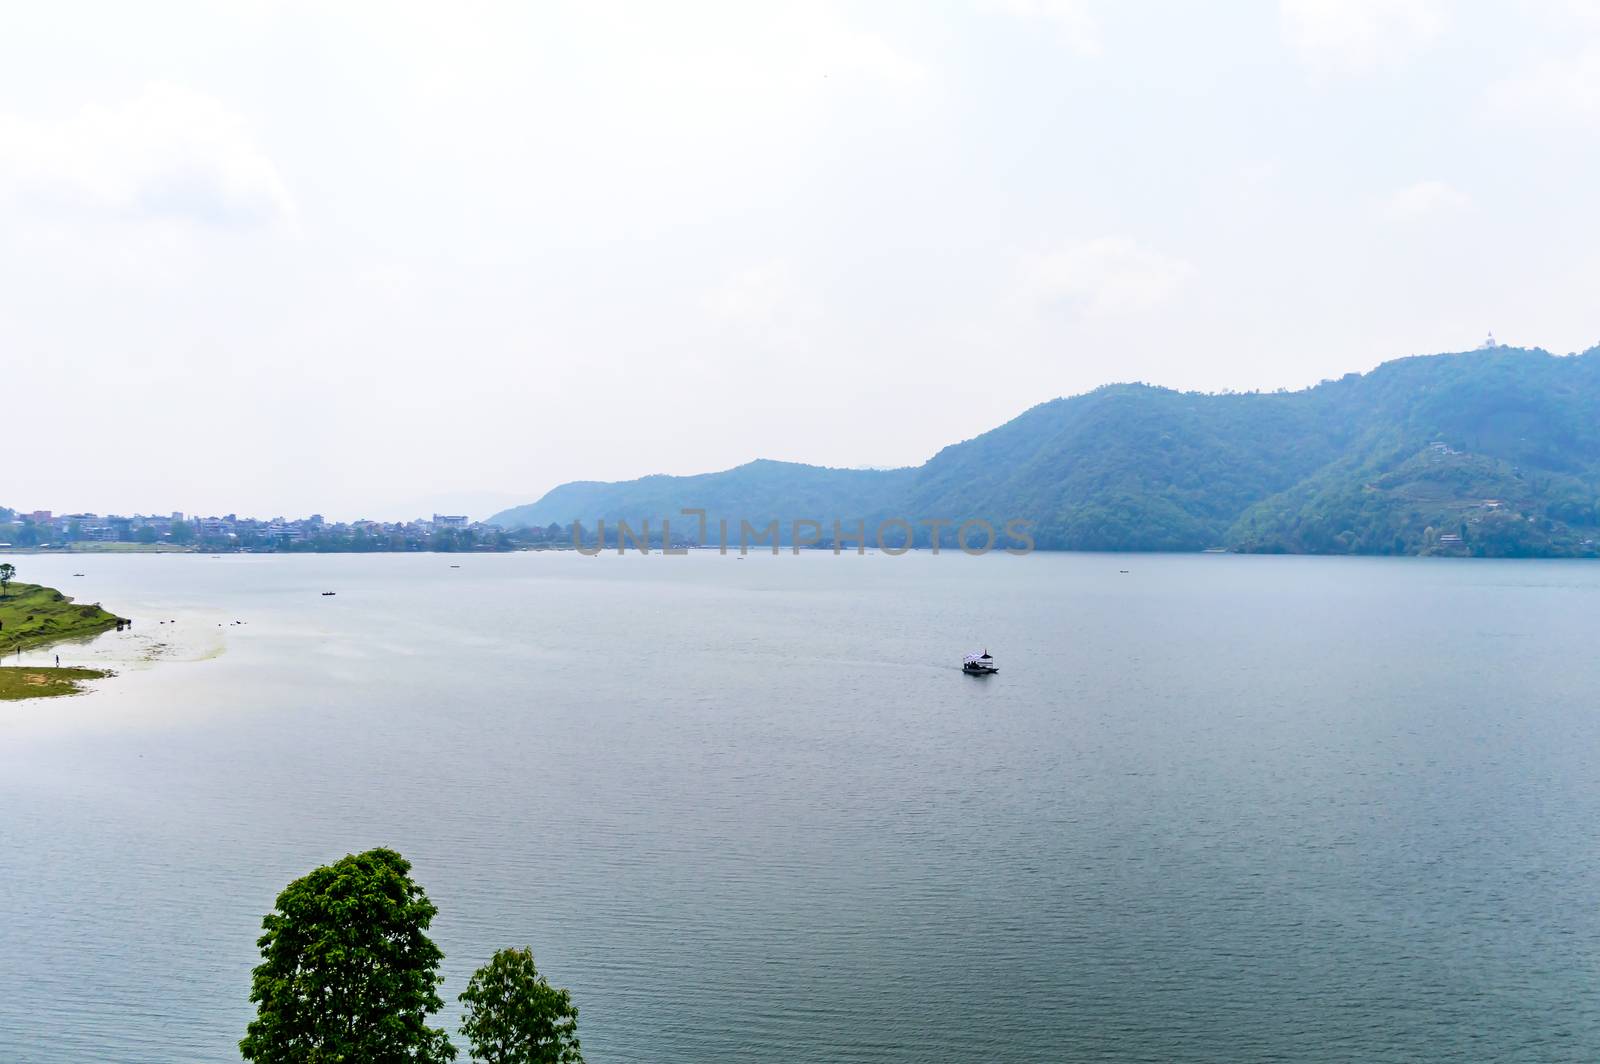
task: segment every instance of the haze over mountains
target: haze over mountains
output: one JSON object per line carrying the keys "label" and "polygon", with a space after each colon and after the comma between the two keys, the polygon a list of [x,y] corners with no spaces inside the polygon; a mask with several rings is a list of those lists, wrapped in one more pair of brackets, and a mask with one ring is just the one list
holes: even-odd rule
{"label": "haze over mountains", "polygon": [[1034,543],[1042,549],[1183,551],[1219,547],[1249,552],[1594,556],[1600,536],[1600,346],[1567,358],[1536,349],[1498,347],[1465,353],[1405,358],[1297,392],[1229,394],[1184,393],[1142,384],[1118,384],[1041,404],[991,431],[945,448],[921,466],[892,470],[837,469],[761,460],[720,472],[684,477],[654,476],[618,483],[571,482],[488,520],[509,527],[625,519],[632,525],[672,517],[674,534],[696,531],[680,509],[705,508],[714,527],[719,518],[761,526],[776,518],[787,530],[795,518],[875,526],[887,518],[1032,522]]}

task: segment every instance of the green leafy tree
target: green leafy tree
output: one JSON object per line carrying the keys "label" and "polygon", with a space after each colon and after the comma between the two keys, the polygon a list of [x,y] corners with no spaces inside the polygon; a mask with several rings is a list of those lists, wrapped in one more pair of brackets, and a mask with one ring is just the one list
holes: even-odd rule
{"label": "green leafy tree", "polygon": [[466,1008],[461,1033],[470,1041],[472,1059],[488,1064],[583,1064],[577,1031],[578,1011],[568,991],[550,986],[537,969],[530,949],[503,949],[473,975],[460,998]]}
{"label": "green leafy tree", "polygon": [[434,1064],[456,1057],[445,1030],[426,1026],[428,1016],[443,1007],[437,992],[442,952],[425,933],[437,909],[408,874],[411,866],[400,854],[388,849],[374,849],[320,868],[288,885],[276,900],[276,910],[263,918],[264,935],[257,941],[265,961],[254,969],[251,999],[259,1009],[239,1047],[244,1059],[266,1064]]}
{"label": "green leafy tree", "polygon": [[0,595],[8,594],[9,584],[15,576],[16,570],[14,564],[8,563],[0,564]]}

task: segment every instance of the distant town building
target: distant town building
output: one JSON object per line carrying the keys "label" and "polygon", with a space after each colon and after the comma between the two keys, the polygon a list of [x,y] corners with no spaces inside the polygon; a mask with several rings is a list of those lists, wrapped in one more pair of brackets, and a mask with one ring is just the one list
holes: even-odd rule
{"label": "distant town building", "polygon": [[434,515],[435,521],[385,522],[367,520],[328,523],[320,513],[296,520],[279,516],[268,519],[241,518],[236,514],[186,517],[177,510],[170,517],[138,514],[101,516],[87,512],[56,515],[51,511],[11,511],[0,509],[0,513],[30,526],[28,542],[57,545],[87,541],[185,544],[197,549],[261,551],[314,548],[320,550],[360,549],[425,550],[433,548],[432,534],[441,529],[459,530],[467,535],[448,545],[457,549],[513,550],[515,543],[497,530],[461,515]]}

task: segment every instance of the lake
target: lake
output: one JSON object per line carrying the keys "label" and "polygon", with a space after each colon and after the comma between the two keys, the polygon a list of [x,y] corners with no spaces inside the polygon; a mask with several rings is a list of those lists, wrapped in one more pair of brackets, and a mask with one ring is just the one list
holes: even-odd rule
{"label": "lake", "polygon": [[[78,698],[0,704],[0,1061],[37,1063],[237,1060],[260,920],[287,881],[347,853],[385,844],[403,852],[436,905],[452,1034],[466,977],[498,947],[530,945],[550,981],[573,990],[586,1055],[597,1062],[1445,1061],[1595,1061],[1600,1042],[1600,564],[1577,562],[1098,555],[715,555],[661,555],[13,556],[21,580],[48,583],[135,619],[134,630],[59,650],[64,664],[111,662],[121,673]],[[985,679],[961,675],[961,655],[988,646],[1002,671]]]}

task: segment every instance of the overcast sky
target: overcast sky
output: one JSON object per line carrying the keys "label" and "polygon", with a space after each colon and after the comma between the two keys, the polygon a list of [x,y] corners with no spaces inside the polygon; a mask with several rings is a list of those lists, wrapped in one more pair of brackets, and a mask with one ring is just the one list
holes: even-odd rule
{"label": "overcast sky", "polygon": [[1163,4],[1057,0],[825,3],[118,3],[6,4],[0,38],[0,504],[33,508],[392,518],[529,501],[561,481],[715,470],[760,457],[854,466],[915,464],[1046,399],[1128,379],[1205,390],[1298,387],[1406,354],[1473,348],[1490,329],[1503,341],[1567,352],[1600,342],[1600,3],[1478,4],[1353,0]]}

